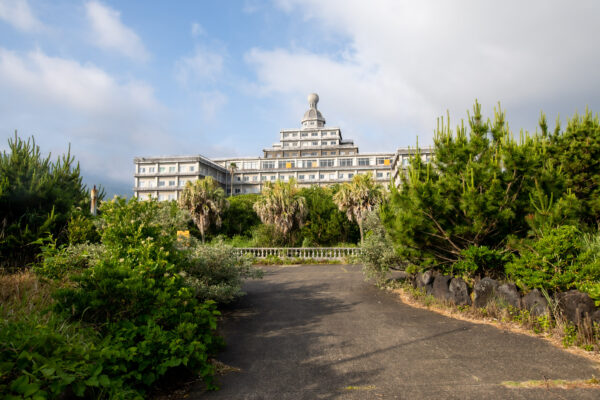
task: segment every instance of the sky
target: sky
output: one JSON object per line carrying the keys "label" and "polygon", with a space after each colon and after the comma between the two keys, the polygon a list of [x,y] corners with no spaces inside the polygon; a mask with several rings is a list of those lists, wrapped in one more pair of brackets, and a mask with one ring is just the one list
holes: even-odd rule
{"label": "sky", "polygon": [[491,116],[499,103],[506,112],[511,129],[535,131],[541,110],[553,121],[559,116],[563,124],[578,111],[600,111],[599,1],[543,1],[466,1],[338,0],[124,1],[0,0],[0,150],[5,150],[16,129],[22,138],[33,136],[43,152],[58,155],[69,149],[79,162],[85,183],[103,185],[109,194],[132,195],[134,156],[203,155],[208,157],[257,156],[277,140],[280,129],[297,128],[307,107],[307,94],[319,93],[319,107],[330,126],[340,126],[344,138],[353,139],[362,152],[431,145],[437,118],[449,113],[453,125],[466,117],[476,98],[481,103],[485,116]]}

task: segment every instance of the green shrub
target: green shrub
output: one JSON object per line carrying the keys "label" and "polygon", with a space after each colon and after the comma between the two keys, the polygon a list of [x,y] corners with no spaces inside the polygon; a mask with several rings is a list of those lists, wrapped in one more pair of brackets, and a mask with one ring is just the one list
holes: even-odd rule
{"label": "green shrub", "polygon": [[579,276],[582,268],[578,258],[582,249],[581,233],[577,227],[569,225],[550,230],[538,239],[525,242],[520,250],[518,255],[514,257],[512,261],[506,264],[506,270],[508,277],[512,279],[521,287],[526,289],[543,288],[552,291],[561,291],[573,288],[577,280],[584,277]]}
{"label": "green shrub", "polygon": [[[33,138],[24,141],[15,134],[14,139],[8,141],[9,150],[0,153],[0,228],[0,267],[21,268],[34,261],[39,251],[37,240],[51,235],[63,243],[66,238],[62,235],[71,217],[72,210],[77,207],[83,210],[89,210],[89,201],[86,188],[82,183],[79,167],[69,151],[54,162],[49,157],[43,157]],[[99,198],[104,195],[102,189]]]}
{"label": "green shrub", "polygon": [[367,234],[362,246],[362,250],[358,258],[363,263],[363,272],[367,279],[373,279],[378,286],[384,285],[388,277],[391,267],[399,265],[401,261],[394,249],[393,243],[386,233],[376,212],[371,212],[367,217],[364,224],[365,230]]}
{"label": "green shrub", "polygon": [[80,271],[96,263],[102,256],[104,252],[104,246],[100,244],[95,244],[85,243],[68,246],[57,246],[56,240],[48,239],[42,247],[41,261],[34,266],[34,270],[38,276],[51,279],[61,279],[67,275],[74,272]]}
{"label": "green shrub", "polygon": [[252,267],[251,258],[239,255],[234,247],[221,242],[208,245],[203,245],[198,243],[189,250],[187,265],[184,270],[187,284],[195,290],[195,296],[201,300],[213,300],[219,303],[227,303],[242,295],[241,287],[244,279],[249,278],[262,278],[262,271]]}
{"label": "green shrub", "polygon": [[222,221],[220,229],[213,228],[213,233],[225,235],[228,237],[240,236],[251,237],[253,228],[261,224],[260,219],[253,208],[254,203],[257,201],[260,195],[256,194],[242,194],[228,197],[229,207],[223,211],[222,217]]}
{"label": "green shrub", "polygon": [[498,277],[504,275],[505,265],[509,258],[507,254],[500,251],[490,249],[486,246],[471,246],[461,251],[461,258],[450,267],[446,272],[455,275],[464,275],[470,277],[476,275],[480,275]]}
{"label": "green shrub", "polygon": [[285,237],[279,233],[273,225],[262,224],[255,227],[252,231],[252,241],[255,247],[283,247],[289,245]]}

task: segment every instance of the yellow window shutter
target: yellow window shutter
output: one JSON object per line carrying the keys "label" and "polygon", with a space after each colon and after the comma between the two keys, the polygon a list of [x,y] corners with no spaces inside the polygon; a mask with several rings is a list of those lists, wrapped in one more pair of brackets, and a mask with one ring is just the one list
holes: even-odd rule
{"label": "yellow window shutter", "polygon": [[291,162],[286,162],[286,168],[291,168],[292,166],[291,167]]}
{"label": "yellow window shutter", "polygon": [[390,165],[390,159],[385,159],[384,161],[384,165]]}
{"label": "yellow window shutter", "polygon": [[317,167],[317,162],[313,162],[312,165],[312,167]]}

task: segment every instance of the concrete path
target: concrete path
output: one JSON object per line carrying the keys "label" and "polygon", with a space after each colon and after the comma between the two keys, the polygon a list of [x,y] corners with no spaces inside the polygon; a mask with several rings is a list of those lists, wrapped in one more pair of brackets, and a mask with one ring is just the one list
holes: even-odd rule
{"label": "concrete path", "polygon": [[198,385],[188,398],[227,399],[541,399],[600,399],[600,389],[509,389],[500,384],[504,381],[517,381],[555,379],[589,379],[600,374],[594,363],[553,346],[543,340],[501,330],[492,326],[469,323],[405,305],[392,295],[378,290],[364,281],[359,266],[339,265],[265,267],[265,279],[246,283],[245,289],[248,294],[227,313],[223,329],[228,346],[218,359],[241,370],[219,377],[222,390],[205,394]]}

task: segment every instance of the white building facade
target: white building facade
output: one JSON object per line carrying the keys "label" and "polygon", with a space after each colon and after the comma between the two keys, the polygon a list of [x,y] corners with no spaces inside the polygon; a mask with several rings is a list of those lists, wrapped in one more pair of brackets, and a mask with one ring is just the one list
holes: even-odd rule
{"label": "white building facade", "polygon": [[[186,181],[211,175],[221,184],[228,194],[260,193],[265,182],[288,181],[293,177],[301,187],[315,185],[324,186],[351,181],[356,174],[371,174],[377,182],[386,185],[398,178],[398,171],[393,171],[393,166],[402,170],[408,165],[407,160],[411,153],[409,149],[400,149],[393,153],[361,153],[352,140],[343,139],[341,128],[325,126],[325,119],[317,107],[319,99],[318,94],[310,94],[308,98],[309,108],[305,113],[299,129],[285,129],[280,131],[279,141],[263,151],[263,157],[243,157],[221,158],[210,160],[202,156],[139,158],[134,159],[136,171],[134,192],[136,197],[152,196],[162,200],[176,200]],[[423,158],[429,160],[430,154],[426,151],[420,151]]]}

